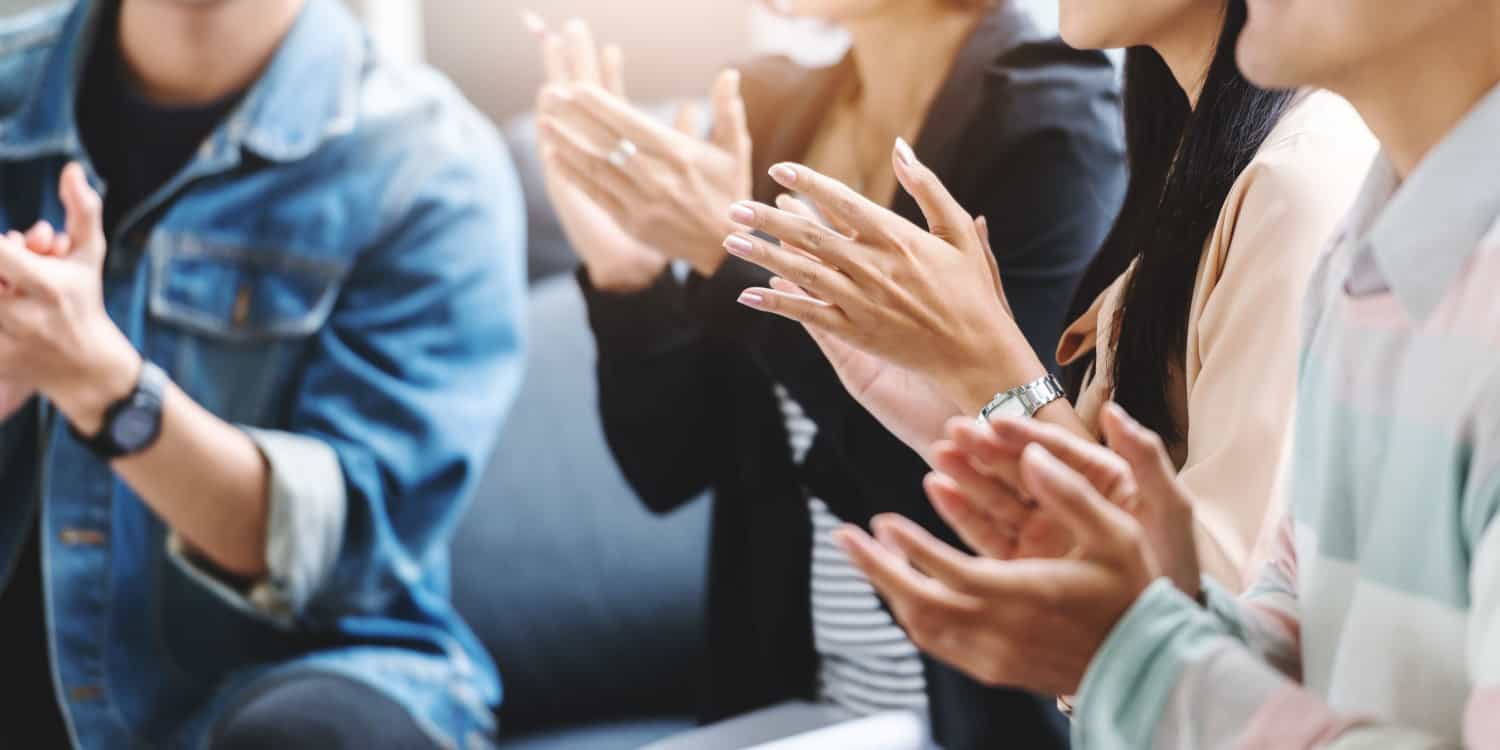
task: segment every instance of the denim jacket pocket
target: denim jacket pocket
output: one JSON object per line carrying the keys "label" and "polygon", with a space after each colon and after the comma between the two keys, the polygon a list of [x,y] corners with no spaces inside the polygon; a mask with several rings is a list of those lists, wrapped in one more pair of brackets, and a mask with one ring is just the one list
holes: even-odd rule
{"label": "denim jacket pocket", "polygon": [[308,336],[320,329],[331,311],[350,261],[303,254],[211,242],[194,236],[159,234],[148,247],[152,266],[150,312],[153,318],[202,335],[247,342],[278,338]]}
{"label": "denim jacket pocket", "polygon": [[283,412],[294,369],[333,312],[350,262],[343,259],[206,241],[195,236],[158,232],[149,243],[149,327],[146,351],[194,400],[227,421],[252,426],[270,426],[276,415]]}

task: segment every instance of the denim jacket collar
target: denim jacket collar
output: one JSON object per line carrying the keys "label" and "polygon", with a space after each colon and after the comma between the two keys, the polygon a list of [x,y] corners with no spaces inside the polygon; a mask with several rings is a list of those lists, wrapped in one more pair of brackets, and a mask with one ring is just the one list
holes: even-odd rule
{"label": "denim jacket collar", "polygon": [[[357,113],[357,84],[367,45],[358,25],[336,16],[349,13],[335,0],[308,0],[264,72],[209,143],[210,152],[220,158],[232,158],[241,146],[267,160],[283,162],[303,159],[329,139],[353,130]],[[81,0],[64,21],[36,86],[25,103],[11,116],[0,121],[0,156],[10,159],[33,158],[47,154],[82,155],[74,104],[107,0]]]}

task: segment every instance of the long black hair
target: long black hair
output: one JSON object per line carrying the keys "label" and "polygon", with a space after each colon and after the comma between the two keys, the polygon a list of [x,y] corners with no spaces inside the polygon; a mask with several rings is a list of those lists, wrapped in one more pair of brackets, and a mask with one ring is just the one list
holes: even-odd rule
{"label": "long black hair", "polygon": [[[1246,0],[1228,0],[1223,28],[1195,110],[1160,54],[1147,46],[1127,50],[1124,72],[1124,120],[1130,180],[1122,209],[1102,247],[1081,280],[1068,320],[1078,319],[1109,285],[1136,263],[1123,296],[1112,373],[1095,373],[1096,377],[1112,376],[1115,401],[1170,443],[1182,439],[1184,427],[1173,412],[1170,395],[1186,345],[1189,312],[1202,253],[1233,184],[1248,165],[1291,101],[1292,93],[1256,89],[1240,74],[1235,59],[1235,44],[1247,18]],[[1075,398],[1096,357],[1090,356],[1071,365],[1064,374]],[[1117,321],[1099,321],[1100,326],[1114,326]]]}

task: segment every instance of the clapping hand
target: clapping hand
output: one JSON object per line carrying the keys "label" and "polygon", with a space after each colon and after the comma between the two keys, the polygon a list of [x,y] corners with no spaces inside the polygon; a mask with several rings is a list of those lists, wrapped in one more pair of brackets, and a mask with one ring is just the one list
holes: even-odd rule
{"label": "clapping hand", "polygon": [[[925,373],[894,364],[888,360],[854,346],[837,335],[814,326],[804,324],[805,330],[818,345],[851,396],[895,436],[932,464],[934,459],[933,448],[948,420],[961,412],[961,407],[951,401]],[[822,221],[805,203],[784,193],[777,200],[777,206],[787,212],[815,221]],[[771,289],[789,296],[824,304],[790,281],[777,277],[770,281]],[[975,227],[988,253],[988,229],[984,217],[975,220]],[[784,243],[783,248],[801,253],[810,260],[817,260],[813,256]],[[998,290],[999,279],[996,273],[995,282]]]}
{"label": "clapping hand", "polygon": [[[714,126],[707,139],[695,134],[698,117],[689,107],[679,114],[677,128],[666,127],[628,104],[616,69],[619,53],[606,51],[604,57],[604,75],[552,75],[538,102],[549,170],[583,193],[634,240],[670,258],[684,260],[701,274],[712,275],[723,262],[722,237],[731,229],[723,214],[723,206],[751,196],[751,144],[738,71],[729,70],[718,75],[710,95]],[[574,20],[565,31],[565,36],[587,38],[587,28]],[[575,71],[579,67],[577,50],[592,48],[591,42],[573,41]],[[583,68],[588,69],[591,54],[582,52]]]}
{"label": "clapping hand", "polygon": [[[549,199],[570,242],[579,256],[592,284],[600,290],[618,293],[635,292],[650,286],[666,268],[668,258],[638,241],[623,229],[612,215],[566,172],[556,155],[557,143],[544,128],[540,128],[543,172]],[[615,45],[597,49],[589,28],[581,21],[569,21],[559,34],[551,31],[538,15],[526,14],[525,23],[541,45],[547,82],[537,97],[539,110],[549,87],[565,87],[584,82],[604,86],[623,100],[625,95],[622,52]]]}
{"label": "clapping hand", "polygon": [[[6,232],[4,240],[11,245],[24,245],[27,250],[38,255],[60,257],[67,255],[71,248],[71,242],[67,234],[56,232],[50,224],[44,221],[39,221],[23,235],[15,231]],[[0,381],[0,422],[10,418],[35,395],[35,389],[23,387],[8,381]],[[11,288],[10,283],[0,278],[0,304],[6,304],[4,299],[20,292]]]}
{"label": "clapping hand", "polygon": [[[965,413],[975,414],[1004,385],[1011,387],[1034,381],[1046,372],[1012,318],[987,241],[967,214],[903,141],[898,141],[892,160],[899,182],[914,198],[929,222],[928,232],[837,182],[802,165],[778,164],[770,172],[778,183],[810,200],[832,225],[827,227],[781,208],[742,202],[730,208],[729,218],[745,229],[726,238],[727,251],[762,266],[806,291],[805,296],[774,288],[745,290],[741,303],[784,316],[833,335],[892,364],[923,374]],[[780,245],[760,239],[751,229],[780,239]]]}
{"label": "clapping hand", "polygon": [[[941,514],[981,556],[963,554],[900,516],[884,515],[873,520],[877,541],[853,525],[839,528],[834,538],[873,582],[917,646],[988,684],[1014,686],[1057,695],[1075,693],[1090,660],[1128,607],[1153,580],[1166,575],[1184,592],[1195,597],[1200,589],[1190,500],[1177,481],[1160,439],[1113,406],[1105,418],[1105,431],[1116,454],[1054,427],[1018,419],[998,422],[988,449],[956,449],[991,473],[1007,475],[1007,503],[1021,497],[1034,499],[1034,517],[1019,516],[976,495],[970,484],[939,473],[928,479],[928,489]],[[1064,554],[1006,560],[993,553],[1014,547],[1008,539],[1039,517],[1051,518],[1067,540]],[[995,530],[1007,527],[1013,533],[996,535]]]}
{"label": "clapping hand", "polygon": [[107,248],[102,227],[102,201],[85,179],[83,169],[75,162],[61,172],[60,197],[67,214],[67,241],[53,240],[54,253],[34,253],[25,237],[14,233],[0,239],[0,275],[10,292],[0,303],[0,381],[24,392],[41,391],[75,426],[86,433],[96,431],[108,404],[135,387],[142,359],[105,310],[102,286],[102,270]]}

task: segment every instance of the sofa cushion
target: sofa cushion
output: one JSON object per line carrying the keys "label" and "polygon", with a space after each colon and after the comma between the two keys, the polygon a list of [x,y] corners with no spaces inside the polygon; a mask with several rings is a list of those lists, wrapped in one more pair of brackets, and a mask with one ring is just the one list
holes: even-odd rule
{"label": "sofa cushion", "polygon": [[665,518],[649,515],[622,478],[604,442],[597,412],[593,341],[586,322],[581,294],[570,275],[536,285],[530,305],[530,356],[527,377],[480,488],[458,530],[453,549],[454,601],[499,665],[506,696],[500,714],[503,732],[621,717],[694,713],[693,689],[702,646],[704,581],[707,565],[708,507],[700,500]]}

